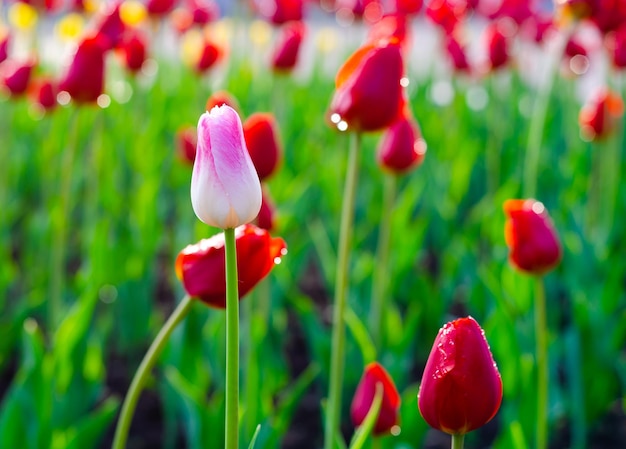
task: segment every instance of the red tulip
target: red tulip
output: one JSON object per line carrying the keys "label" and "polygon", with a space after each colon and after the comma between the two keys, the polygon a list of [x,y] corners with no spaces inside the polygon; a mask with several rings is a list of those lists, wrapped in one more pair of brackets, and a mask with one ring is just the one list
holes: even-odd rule
{"label": "red tulip", "polygon": [[491,420],[499,409],[503,394],[501,378],[482,329],[472,317],[468,317],[449,322],[441,328],[435,340],[425,367],[418,395],[418,404],[421,415],[430,426],[450,434],[464,434],[482,426]]}
{"label": "red tulip", "polygon": [[193,165],[195,159],[197,142],[197,130],[195,126],[188,125],[179,129],[176,134],[176,149],[180,160],[190,165]]}
{"label": "red tulip", "polygon": [[624,113],[624,103],[619,94],[606,89],[602,89],[593,96],[582,108],[579,115],[579,122],[581,129],[582,136],[588,140],[600,140],[611,134],[618,126]]}
{"label": "red tulip", "polygon": [[373,131],[381,129],[389,125],[396,120],[402,109],[402,88],[400,81],[403,75],[403,63],[400,44],[395,40],[391,42],[381,42],[367,44],[353,53],[340,69],[335,79],[336,89],[329,110],[330,120],[342,130],[367,131]]}
{"label": "red tulip", "polygon": [[209,112],[213,107],[217,106],[228,105],[240,114],[240,107],[238,102],[236,98],[229,92],[224,90],[220,90],[212,93],[207,100],[205,108]]}
{"label": "red tulip", "polygon": [[174,8],[178,0],[148,0],[146,4],[146,10],[149,15],[155,17],[161,17],[165,16],[171,12]]}
{"label": "red tulip", "polygon": [[33,102],[41,106],[46,111],[51,111],[58,105],[57,100],[57,87],[51,80],[44,78],[32,82],[29,88],[29,95]]}
{"label": "red tulip", "polygon": [[517,199],[504,201],[504,210],[508,219],[505,224],[505,241],[510,250],[509,260],[513,266],[522,271],[530,274],[541,275],[553,269],[561,260],[562,252],[558,236],[546,209],[543,204],[533,199]]}
{"label": "red tulip", "polygon": [[97,17],[96,33],[107,39],[102,39],[102,45],[104,45],[106,50],[117,48],[121,43],[126,30],[126,26],[121,18],[120,12],[121,0],[106,7],[103,13]]}
{"label": "red tulip", "polygon": [[32,59],[25,62],[20,62],[9,60],[0,65],[0,88],[7,90],[10,96],[22,96],[27,90],[31,77],[33,69],[37,63]]}
{"label": "red tulip", "polygon": [[459,2],[451,0],[432,0],[428,5],[426,9],[426,16],[435,24],[442,28],[448,35],[452,34],[458,25],[465,19],[467,6],[464,2]]}
{"label": "red tulip", "polygon": [[373,435],[379,435],[387,433],[398,424],[398,413],[401,401],[400,396],[392,379],[385,369],[378,362],[374,362],[367,365],[354,395],[351,407],[351,416],[353,424],[357,427],[362,424],[371,408],[375,397],[377,384],[381,384],[383,388],[383,393],[381,405],[377,420],[373,430]]}
{"label": "red tulip", "polygon": [[274,221],[275,207],[271,201],[266,189],[262,189],[262,201],[260,210],[258,215],[256,219],[256,225],[259,227],[268,231],[272,231],[274,228]]}
{"label": "red tulip", "polygon": [[532,5],[532,1],[526,0],[502,0],[499,6],[494,13],[493,13],[488,16],[492,19],[508,18],[513,20],[516,24],[520,25],[533,15]]}
{"label": "red tulip", "polygon": [[[187,293],[212,307],[225,309],[226,284],[225,279],[225,247],[224,234],[220,233],[208,239],[202,240],[196,244],[187,246],[179,253],[175,264],[177,277],[181,280]],[[238,293],[241,300],[259,281],[265,277],[287,252],[285,242],[280,238],[272,238],[267,231],[250,224],[246,224],[235,229],[238,277]]]}
{"label": "red tulip", "polygon": [[418,14],[421,9],[423,5],[423,0],[392,0],[392,11],[398,14],[409,15],[413,15]]}
{"label": "red tulip", "polygon": [[243,125],[244,135],[247,148],[260,180],[263,181],[272,175],[276,170],[280,162],[282,153],[281,144],[276,122],[272,113],[254,113],[247,118]]}
{"label": "red tulip", "polygon": [[210,41],[205,40],[201,51],[198,59],[195,64],[195,69],[197,73],[201,74],[205,72],[215,65],[222,55],[222,51],[217,45]]}
{"label": "red tulip", "polygon": [[622,69],[626,68],[626,22],[612,34],[609,40],[609,47],[612,60],[615,67]]}
{"label": "red tulip", "polygon": [[453,35],[448,35],[446,46],[446,51],[452,63],[454,70],[461,72],[470,72],[471,70],[470,66],[468,62],[464,47],[461,44]]}
{"label": "red tulip", "polygon": [[103,93],[104,85],[104,73],[105,53],[108,46],[107,40],[99,34],[95,36],[85,38],[79,45],[69,68],[59,84],[59,90],[68,92],[72,99],[78,103],[88,103],[95,102],[99,96]]}
{"label": "red tulip", "polygon": [[304,10],[303,0],[256,0],[256,6],[259,14],[266,19],[276,25],[280,25],[292,21],[301,21],[303,18],[303,8]]}
{"label": "red tulip", "polygon": [[409,114],[405,114],[398,120],[389,126],[385,131],[378,149],[378,162],[380,166],[396,174],[404,173],[420,165],[423,161],[426,151],[426,143],[422,137],[417,123],[413,117]]}
{"label": "red tulip", "polygon": [[147,42],[144,36],[139,31],[133,31],[127,35],[121,43],[119,49],[125,65],[128,70],[133,74],[141,70],[147,56]]}
{"label": "red tulip", "polygon": [[300,22],[291,22],[286,24],[281,28],[279,37],[276,42],[272,58],[272,68],[276,71],[290,71],[296,66],[299,52],[305,31],[304,23]]}
{"label": "red tulip", "polygon": [[387,15],[372,25],[368,31],[367,42],[374,43],[381,41],[398,40],[402,47],[405,54],[407,54],[410,41],[410,27],[407,26],[408,18],[403,14],[390,14],[392,15]]}
{"label": "red tulip", "polygon": [[495,70],[504,66],[508,63],[510,58],[509,53],[509,35],[504,24],[507,22],[493,22],[486,28],[489,61],[490,69]]}

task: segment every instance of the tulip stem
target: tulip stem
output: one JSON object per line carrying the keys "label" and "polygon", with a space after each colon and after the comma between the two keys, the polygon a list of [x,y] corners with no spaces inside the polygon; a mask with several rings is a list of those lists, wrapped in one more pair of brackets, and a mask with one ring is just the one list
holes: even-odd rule
{"label": "tulip stem", "polygon": [[547,418],[548,396],[548,375],[547,352],[547,331],[546,308],[545,290],[542,276],[535,277],[535,316],[536,361],[537,375],[537,402],[536,425],[536,449],[545,449],[547,446]]}
{"label": "tulip stem", "polygon": [[566,29],[562,35],[553,55],[549,56],[544,69],[546,78],[540,86],[534,103],[530,120],[529,131],[524,163],[523,194],[524,198],[534,198],[536,194],[537,175],[542,142],[543,132],[546,120],[549,101],[551,97],[552,90],[557,74],[557,70],[571,33],[571,29]]}
{"label": "tulip stem", "polygon": [[452,434],[451,443],[451,449],[463,449],[464,445],[464,440],[465,434]]}
{"label": "tulip stem", "polygon": [[162,327],[149,348],[135,373],[124,401],[116,427],[112,449],[121,449],[125,448],[126,442],[132,419],[140,394],[148,378],[150,372],[163,348],[167,342],[172,332],[188,313],[193,302],[193,298],[187,294],[182,300]]}
{"label": "tulip stem", "polygon": [[[375,388],[375,395],[368,411],[360,427],[356,431],[352,441],[348,449],[361,449],[374,429],[380,413],[384,391],[384,387],[382,383],[378,381]],[[378,441],[376,438],[372,441]]]}
{"label": "tulip stem", "polygon": [[373,276],[372,295],[370,313],[370,326],[374,342],[381,350],[385,344],[386,328],[386,314],[385,299],[387,299],[389,274],[389,259],[392,213],[396,192],[396,176],[392,174],[384,174],[384,185],[382,211],[379,230],[376,263],[374,269]]}
{"label": "tulip stem", "polygon": [[329,390],[325,426],[324,449],[333,449],[339,431],[342,394],[343,372],[345,361],[345,316],[348,288],[348,274],[349,260],[354,214],[359,155],[361,138],[360,133],[353,133],[351,137],[346,178],[345,182],[343,200],[338,248],[338,261],[336,271],[336,278],[333,319],[330,369]]}
{"label": "tulip stem", "polygon": [[238,449],[239,425],[238,421],[239,391],[239,307],[235,232],[234,228],[225,229],[226,291],[226,387],[225,410],[225,449]]}

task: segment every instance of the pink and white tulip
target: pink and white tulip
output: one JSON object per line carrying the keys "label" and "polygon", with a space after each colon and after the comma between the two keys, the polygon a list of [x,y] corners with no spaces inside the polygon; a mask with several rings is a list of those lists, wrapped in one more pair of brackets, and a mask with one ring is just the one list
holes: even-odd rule
{"label": "pink and white tulip", "polygon": [[224,229],[233,228],[251,222],[259,213],[262,199],[260,181],[245,144],[241,121],[236,111],[227,105],[215,107],[201,116],[198,123],[198,141],[191,183],[191,200],[194,211],[200,220],[209,225]]}

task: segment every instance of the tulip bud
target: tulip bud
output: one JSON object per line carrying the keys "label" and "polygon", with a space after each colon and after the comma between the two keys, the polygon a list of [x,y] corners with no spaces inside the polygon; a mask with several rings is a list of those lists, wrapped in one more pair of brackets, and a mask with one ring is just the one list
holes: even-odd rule
{"label": "tulip bud", "polygon": [[275,206],[271,201],[266,189],[263,189],[262,200],[261,208],[257,217],[256,218],[256,225],[259,227],[268,231],[272,231],[274,227],[274,220]]}
{"label": "tulip bud", "polygon": [[61,80],[59,84],[59,90],[68,92],[73,100],[79,103],[86,103],[95,102],[99,96],[103,93],[104,85],[104,75],[105,53],[109,44],[107,39],[99,34],[92,37],[85,38],[79,45],[69,68],[66,74]]}
{"label": "tulip bud", "polygon": [[282,153],[280,139],[278,134],[276,122],[273,115],[269,113],[254,113],[247,118],[243,124],[244,136],[247,148],[260,180],[263,181],[273,174],[279,165]]}
{"label": "tulip bud", "polygon": [[304,35],[305,29],[303,22],[290,22],[282,27],[273,52],[272,59],[272,67],[274,71],[283,72],[289,72],[296,66],[299,52]]}
{"label": "tulip bud", "polygon": [[267,20],[276,25],[281,25],[290,21],[301,21],[303,18],[303,14],[304,4],[303,0],[274,0],[272,1],[263,1],[257,3],[258,13]]}
{"label": "tulip bud", "polygon": [[56,95],[57,97],[57,87],[52,81],[46,78],[36,80],[32,83],[29,89],[29,95],[32,101],[43,108],[44,111],[51,111],[58,105]]}
{"label": "tulip bud", "polygon": [[[209,238],[188,246],[181,251],[176,260],[176,275],[182,282],[187,293],[199,299],[210,306],[224,309],[226,305],[225,256],[225,243],[224,232]],[[281,238],[272,238],[268,232],[253,225],[249,224],[235,228],[238,278],[238,292],[240,300],[280,262],[280,258],[287,253],[286,244]]]}
{"label": "tulip bud", "polygon": [[220,107],[216,107],[201,116],[197,127],[198,133],[198,141],[191,183],[191,198],[194,211],[200,220],[207,224],[224,229],[233,228],[252,221],[258,214],[261,204],[261,188],[259,178],[246,147],[240,118],[231,107],[225,105]]}
{"label": "tulip bud", "polygon": [[581,135],[584,139],[589,141],[600,140],[608,136],[618,127],[624,112],[624,104],[620,95],[607,89],[602,89],[593,96],[582,108],[579,115],[579,122],[581,129]]}
{"label": "tulip bud", "polygon": [[403,63],[400,45],[396,39],[391,42],[381,42],[367,44],[353,53],[340,69],[335,80],[336,88],[329,110],[330,121],[340,130],[369,131],[376,131],[389,125],[398,117],[402,110],[402,87],[400,83],[403,73]]}
{"label": "tulip bud", "polygon": [[25,62],[19,63],[15,61],[11,60],[4,62],[0,67],[0,91],[5,90],[12,96],[19,96],[25,94],[28,88],[33,70],[36,64],[36,62],[32,59]]}
{"label": "tulip bud", "polygon": [[377,158],[380,166],[396,174],[400,174],[420,165],[425,157],[427,147],[416,122],[411,116],[403,116],[387,128],[379,145]]}
{"label": "tulip bud", "polygon": [[421,415],[430,426],[450,434],[464,434],[482,426],[491,420],[499,409],[503,394],[501,378],[482,329],[472,317],[468,317],[449,322],[441,328],[435,340],[425,367],[418,395],[418,405]]}
{"label": "tulip bud", "polygon": [[377,420],[373,430],[373,435],[378,435],[388,433],[398,422],[398,413],[400,405],[400,396],[392,379],[385,369],[378,362],[374,362],[367,365],[354,395],[351,407],[351,417],[354,425],[357,427],[361,425],[365,419],[373,403],[375,397],[377,384],[381,384],[383,388],[383,393],[381,405]]}
{"label": "tulip bud", "polygon": [[460,72],[470,72],[471,70],[467,57],[465,48],[461,44],[453,35],[448,35],[446,41],[446,51],[449,58],[455,71]]}
{"label": "tulip bud", "polygon": [[517,199],[504,201],[504,210],[508,218],[505,224],[505,240],[510,249],[509,260],[518,269],[529,274],[542,275],[554,268],[561,261],[561,248],[556,231],[543,204],[533,199],[523,200]]}
{"label": "tulip bud", "polygon": [[195,126],[190,125],[179,128],[176,134],[176,148],[179,159],[186,164],[193,165],[195,160],[197,141],[197,130]]}
{"label": "tulip bud", "polygon": [[133,74],[141,70],[147,56],[147,46],[145,37],[139,32],[135,31],[126,36],[120,45],[119,49],[125,65],[128,70]]}

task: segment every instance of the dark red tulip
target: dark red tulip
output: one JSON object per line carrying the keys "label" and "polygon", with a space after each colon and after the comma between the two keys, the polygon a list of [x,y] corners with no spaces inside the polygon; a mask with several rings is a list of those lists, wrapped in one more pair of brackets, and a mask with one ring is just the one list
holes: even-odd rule
{"label": "dark red tulip", "polygon": [[58,88],[50,79],[42,78],[33,81],[29,88],[29,96],[33,102],[39,105],[46,111],[51,111],[58,105],[57,98]]}
{"label": "dark red tulip", "polygon": [[0,65],[0,88],[7,91],[9,95],[17,97],[25,94],[28,88],[32,73],[36,63],[33,59],[23,62],[19,62],[11,60],[6,61]]}
{"label": "dark red tulip", "polygon": [[119,46],[119,50],[124,62],[125,67],[133,74],[140,71],[147,57],[147,39],[138,31],[134,31],[127,34]]}
{"label": "dark red tulip", "polygon": [[465,49],[457,39],[452,35],[448,35],[446,42],[446,51],[448,55],[453,67],[455,71],[460,72],[470,72],[471,70],[470,66],[468,62],[466,54]]}
{"label": "dark red tulip", "polygon": [[418,166],[423,162],[426,152],[427,147],[426,143],[422,137],[417,122],[408,112],[389,126],[385,131],[378,149],[377,157],[379,165],[384,169],[396,174],[404,173]]}
{"label": "dark red tulip", "polygon": [[626,68],[626,23],[625,23],[613,33],[608,40],[608,44],[612,61],[614,66],[618,68],[622,69]]}
{"label": "dark red tulip", "polygon": [[391,9],[394,13],[398,14],[407,15],[414,15],[418,14],[421,9],[423,5],[423,0],[392,0],[391,5]]}
{"label": "dark red tulip", "polygon": [[[188,246],[181,251],[176,260],[176,273],[188,294],[199,299],[211,307],[224,309],[226,305],[225,301],[226,293],[225,270],[225,249],[224,232],[209,238]],[[257,283],[265,277],[287,252],[285,242],[280,238],[272,238],[267,231],[251,224],[246,224],[235,229],[238,276],[238,293],[241,300]]]}
{"label": "dark red tulip", "polygon": [[624,113],[624,103],[620,95],[607,89],[603,89],[598,92],[584,105],[579,114],[579,122],[581,129],[582,136],[588,140],[600,140],[611,134],[618,126]]}
{"label": "dark red tulip", "polygon": [[240,107],[238,102],[236,98],[229,92],[224,90],[220,90],[215,92],[211,94],[207,100],[206,105],[206,111],[211,111],[215,106],[228,105],[236,111],[241,115],[240,111]]}
{"label": "dark red tulip", "polygon": [[291,21],[302,21],[304,6],[303,0],[255,0],[255,5],[259,15],[272,23],[276,25],[281,25]]}
{"label": "dark red tulip", "polygon": [[509,53],[510,44],[509,41],[509,35],[504,24],[507,22],[492,22],[486,29],[489,63],[490,70],[496,70],[504,66],[508,63],[510,58]]}
{"label": "dark red tulip", "polygon": [[503,392],[502,381],[483,331],[477,322],[471,316],[450,322],[441,328],[435,340],[425,367],[418,395],[418,404],[421,415],[430,426],[450,434],[464,434],[482,426],[492,419],[500,407]]}
{"label": "dark red tulip", "polygon": [[604,35],[616,30],[626,22],[626,3],[622,0],[562,0],[557,3],[559,16],[566,21],[569,20],[587,20],[593,23]]}
{"label": "dark red tulip", "polygon": [[276,170],[281,161],[282,153],[281,143],[277,125],[274,116],[270,113],[266,113],[259,112],[251,115],[243,122],[243,130],[247,148],[260,180],[263,181],[272,175]]}
{"label": "dark red tulip", "polygon": [[85,38],[79,45],[72,61],[66,73],[59,83],[59,90],[67,92],[76,103],[88,103],[95,102],[99,96],[103,93],[104,83],[104,70],[105,54],[108,44],[99,34],[95,36]]}
{"label": "dark red tulip", "polygon": [[299,52],[305,31],[304,23],[300,22],[289,22],[281,27],[280,32],[275,45],[272,57],[272,67],[274,71],[285,72],[290,71],[296,66]]}
{"label": "dark red tulip", "polygon": [[329,109],[329,117],[331,122],[341,130],[360,131],[375,131],[390,125],[402,111],[402,88],[400,81],[403,75],[403,63],[400,45],[396,40],[389,42],[370,43],[362,47],[352,54],[339,70],[335,80],[336,88]]}
{"label": "dark red tulip", "polygon": [[218,62],[222,55],[222,50],[214,43],[208,40],[205,40],[199,57],[195,64],[195,68],[196,72],[200,74],[204,73],[214,66]]}
{"label": "dark red tulip", "polygon": [[189,165],[193,166],[195,160],[197,141],[197,127],[189,125],[179,129],[176,134],[176,144],[177,154],[180,160]]}
{"label": "dark red tulip", "polygon": [[255,221],[256,225],[261,228],[271,232],[274,228],[274,223],[275,207],[270,198],[268,193],[267,193],[266,189],[262,189],[262,201],[260,210],[258,215]]}
{"label": "dark red tulip", "polygon": [[367,365],[355,392],[351,406],[351,416],[353,424],[357,427],[362,424],[371,408],[376,395],[376,387],[378,384],[382,385],[383,393],[380,410],[373,431],[374,436],[388,433],[392,428],[398,424],[399,419],[398,415],[401,400],[400,396],[392,379],[386,370],[378,362],[374,362]]}
{"label": "dark red tulip", "polygon": [[516,268],[529,274],[542,275],[556,267],[561,260],[562,252],[557,233],[547,211],[542,203],[532,199],[515,199],[505,201],[504,208],[507,219],[505,226],[505,241],[509,249],[509,261]]}
{"label": "dark red tulip", "polygon": [[174,8],[178,0],[148,0],[146,4],[146,10],[148,14],[153,17],[163,17],[170,13]]}

